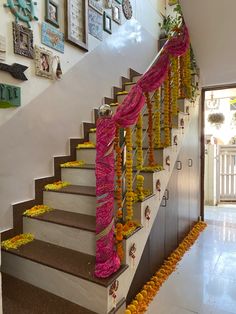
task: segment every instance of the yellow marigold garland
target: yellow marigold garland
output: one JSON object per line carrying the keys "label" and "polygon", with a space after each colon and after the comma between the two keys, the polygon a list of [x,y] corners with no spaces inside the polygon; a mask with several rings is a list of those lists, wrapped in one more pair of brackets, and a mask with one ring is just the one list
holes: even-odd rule
{"label": "yellow marigold garland", "polygon": [[156,165],[152,166],[144,166],[142,167],[142,171],[147,172],[152,172],[159,171],[163,170],[163,166],[159,165]]}
{"label": "yellow marigold garland", "polygon": [[46,205],[36,205],[34,206],[33,207],[29,209],[24,212],[23,211],[23,215],[30,217],[35,217],[41,215],[45,213],[53,210],[54,209]]}
{"label": "yellow marigold garland", "polygon": [[116,129],[115,143],[116,159],[116,167],[115,165],[116,172],[116,193],[117,211],[116,215],[118,219],[122,219],[123,215],[122,208],[122,151],[120,145],[120,129],[118,125],[117,124]]}
{"label": "yellow marigold garland", "polygon": [[171,142],[170,135],[169,114],[170,114],[169,108],[170,100],[170,91],[169,76],[169,72],[168,75],[165,81],[164,82],[164,136],[165,134],[164,146],[170,146]]}
{"label": "yellow marigold garland", "polygon": [[122,243],[123,239],[123,225],[121,223],[117,223],[116,226],[115,230],[116,244],[117,253],[120,259],[120,261],[122,261],[124,256],[123,245]]}
{"label": "yellow marigold garland", "polygon": [[124,95],[128,94],[128,91],[121,91],[116,93],[118,94],[116,95]]}
{"label": "yellow marigold garland", "polygon": [[123,226],[123,236],[127,238],[128,237],[139,227],[140,227],[140,224],[136,223],[138,222],[132,221],[127,221]]}
{"label": "yellow marigold garland", "polygon": [[171,57],[172,71],[173,76],[172,77],[172,87],[171,91],[172,105],[172,115],[175,116],[177,115],[178,109],[177,101],[178,97],[178,89],[179,83],[178,76],[179,78],[178,71],[178,61],[177,57]]}
{"label": "yellow marigold garland", "polygon": [[137,175],[136,180],[136,191],[137,197],[141,200],[145,199],[144,198],[144,177],[141,175]]}
{"label": "yellow marigold garland", "polygon": [[155,129],[154,138],[154,144],[155,148],[160,148],[162,144],[161,143],[161,112],[160,105],[161,101],[160,96],[160,88],[159,88],[155,91],[154,96],[154,108],[155,112],[154,117],[154,131]]}
{"label": "yellow marigold garland", "polygon": [[133,214],[133,186],[132,188],[133,180],[133,166],[132,141],[132,137],[131,128],[129,127],[125,129],[126,133],[125,139],[126,145],[126,175],[125,173],[126,183],[126,221],[132,220]]}
{"label": "yellow marigold garland", "polygon": [[96,146],[96,144],[91,142],[85,142],[81,144],[79,144],[77,145],[77,149],[86,148],[95,148]]}
{"label": "yellow marigold garland", "polygon": [[191,98],[191,89],[192,91],[191,82],[191,63],[190,48],[189,48],[184,56],[184,84],[186,92],[186,96],[189,98]]}
{"label": "yellow marigold garland", "polygon": [[53,182],[55,183],[45,185],[45,190],[48,190],[55,191],[59,190],[64,187],[71,185],[69,182],[63,181],[56,181],[58,182]]}
{"label": "yellow marigold garland", "polygon": [[140,293],[137,294],[135,298],[127,308],[124,314],[142,314],[146,311],[149,304],[160,289],[162,285],[171,274],[175,270],[177,265],[184,255],[187,252],[197,239],[200,234],[206,227],[206,223],[202,222],[197,222],[190,232],[184,239],[178,247],[167,259],[162,266],[151,278],[143,287]]}
{"label": "yellow marigold garland", "polygon": [[143,151],[142,147],[143,129],[143,123],[142,114],[139,114],[138,123],[137,121],[136,128],[136,141],[137,153],[137,157],[136,168],[139,170],[141,170],[143,166]]}
{"label": "yellow marigold garland", "polygon": [[96,128],[92,128],[88,131],[94,133],[96,132]]}
{"label": "yellow marigold garland", "polygon": [[82,160],[78,161],[72,161],[61,164],[60,165],[61,168],[71,168],[76,167],[74,168],[79,167],[80,167],[84,166],[85,162]]}
{"label": "yellow marigold garland", "polygon": [[148,141],[149,145],[148,156],[148,165],[150,166],[154,166],[155,162],[154,157],[154,151],[153,134],[153,125],[152,108],[152,103],[150,99],[149,93],[147,92],[145,93],[144,93],[146,100],[147,107],[148,111]]}
{"label": "yellow marigold garland", "polygon": [[9,239],[1,242],[1,247],[6,250],[13,249],[17,249],[21,246],[33,241],[35,236],[30,233],[26,233],[24,234],[20,234]]}
{"label": "yellow marigold garland", "polygon": [[185,57],[181,56],[179,58],[179,98],[185,98],[185,90],[184,85],[185,79],[184,74],[185,76],[184,67],[184,58]]}

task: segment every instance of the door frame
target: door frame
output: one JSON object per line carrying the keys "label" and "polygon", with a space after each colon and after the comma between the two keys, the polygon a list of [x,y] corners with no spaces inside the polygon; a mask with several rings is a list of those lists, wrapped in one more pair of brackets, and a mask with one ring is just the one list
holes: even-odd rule
{"label": "door frame", "polygon": [[236,88],[236,82],[231,84],[217,85],[202,87],[201,91],[201,95],[200,116],[200,148],[201,146],[200,153],[200,217],[204,222],[204,198],[205,200],[204,191],[204,187],[205,167],[205,136],[204,132],[205,124],[205,92],[210,91],[228,89],[232,88]]}

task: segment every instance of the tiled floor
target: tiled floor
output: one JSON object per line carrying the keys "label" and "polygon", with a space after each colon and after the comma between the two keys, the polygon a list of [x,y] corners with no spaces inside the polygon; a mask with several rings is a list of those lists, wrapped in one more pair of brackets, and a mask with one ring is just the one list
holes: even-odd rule
{"label": "tiled floor", "polygon": [[222,205],[219,207],[205,207],[205,218],[208,226],[191,249],[184,257],[180,263],[176,272],[173,273],[162,287],[159,293],[150,305],[147,314],[154,314],[231,314],[236,313],[236,206],[228,205]]}

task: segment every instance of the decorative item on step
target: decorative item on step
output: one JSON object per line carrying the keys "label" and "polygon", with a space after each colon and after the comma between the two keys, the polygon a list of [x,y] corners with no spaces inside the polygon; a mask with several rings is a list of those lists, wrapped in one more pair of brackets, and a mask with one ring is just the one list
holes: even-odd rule
{"label": "decorative item on step", "polygon": [[32,242],[34,239],[34,235],[33,235],[30,233],[24,233],[26,234],[21,234],[14,236],[14,237],[7,240],[1,242],[1,247],[6,250],[17,249],[23,245],[25,245],[28,243]]}
{"label": "decorative item on step", "polygon": [[89,141],[87,142],[85,142],[81,144],[78,144],[76,148],[78,149],[85,148],[95,148],[96,146],[97,145]]}
{"label": "decorative item on step", "polygon": [[4,108],[19,107],[21,104],[21,91],[20,87],[15,86],[11,85],[4,84],[0,84],[0,108]]}
{"label": "decorative item on step", "polygon": [[66,0],[66,10],[65,14],[66,18],[65,27],[66,32],[65,35],[66,40],[72,44],[87,51],[88,49],[88,26],[87,28],[88,22],[88,1],[86,0]]}
{"label": "decorative item on step", "polygon": [[170,156],[167,156],[165,160],[165,163],[168,167],[168,171],[170,171]]}
{"label": "decorative item on step", "polygon": [[174,36],[167,41],[161,53],[157,59],[155,64],[146,72],[132,88],[113,116],[110,106],[104,104],[100,109],[100,115],[97,121],[96,141],[97,145],[96,150],[96,194],[97,198],[96,221],[96,256],[95,275],[98,277],[108,277],[118,269],[120,265],[120,261],[116,251],[114,249],[114,222],[113,218],[114,206],[114,177],[115,173],[114,162],[114,142],[116,126],[117,124],[122,128],[127,128],[136,124],[140,113],[145,103],[145,98],[143,93],[148,92],[153,92],[160,87],[166,77],[170,63],[170,56],[180,56],[189,48],[189,36],[187,28],[184,24]]}
{"label": "decorative item on step", "polygon": [[37,2],[35,2],[32,0],[7,0],[7,4],[4,4],[4,7],[9,8],[11,12],[15,17],[16,21],[17,24],[19,20],[26,23],[29,28],[31,27],[30,22],[34,20],[37,21],[38,21],[38,17],[36,15],[35,11],[35,7],[37,4]]}
{"label": "decorative item on step", "polygon": [[109,291],[109,295],[112,296],[113,300],[114,307],[115,305],[116,307],[116,302],[117,294],[116,294],[118,290],[119,286],[119,281],[117,280],[115,280],[110,287]]}
{"label": "decorative item on step", "polygon": [[72,168],[83,167],[85,164],[86,163],[82,160],[78,161],[80,160],[75,160],[77,161],[72,161],[61,164],[60,165],[61,168]]}
{"label": "decorative item on step", "polygon": [[154,96],[154,147],[156,148],[160,148],[161,146],[161,117],[160,100],[160,88],[159,88],[155,91]]}
{"label": "decorative item on step", "polygon": [[24,81],[28,80],[24,73],[28,68],[29,67],[16,63],[9,65],[4,63],[0,63],[0,70],[3,71],[8,72],[13,77],[16,79]]}
{"label": "decorative item on step", "polygon": [[43,44],[62,53],[64,53],[64,33],[63,33],[53,26],[44,22],[42,22],[41,37],[42,44]]}
{"label": "decorative item on step", "polygon": [[215,126],[215,127],[219,129],[224,122],[225,121],[225,117],[223,113],[212,113],[210,114],[209,114],[208,118],[208,122]]}
{"label": "decorative item on step", "polygon": [[57,3],[52,0],[45,0],[45,5],[46,13],[45,18],[46,22],[50,23],[51,24],[56,27],[59,27],[59,7]]}
{"label": "decorative item on step", "polygon": [[54,209],[46,205],[37,205],[33,206],[33,207],[29,209],[24,212],[23,213],[24,216],[32,217],[36,217],[45,213],[53,210]]}
{"label": "decorative item on step", "polygon": [[107,33],[112,34],[112,19],[110,15],[108,15],[104,10],[103,15],[103,27],[104,31],[109,32]]}
{"label": "decorative item on step", "polygon": [[181,118],[180,121],[180,126],[182,130],[182,134],[184,134],[184,127],[185,125],[184,118]]}
{"label": "decorative item on step", "polygon": [[14,49],[14,53],[23,56],[33,59],[34,57],[33,38],[33,34],[32,30],[28,28],[14,22],[13,23],[13,39]]}
{"label": "decorative item on step", "polygon": [[129,253],[129,255],[132,260],[132,263],[131,264],[133,268],[135,265],[135,261],[136,255],[135,255],[137,248],[136,249],[136,245],[134,242],[130,248]]}
{"label": "decorative item on step", "polygon": [[[90,34],[94,37],[102,41],[103,37],[103,16],[99,14],[99,13],[91,8],[89,8],[88,11],[88,26],[89,34]],[[96,0],[94,1],[97,2]],[[103,13],[103,10],[102,11]]]}
{"label": "decorative item on step", "polygon": [[144,214],[146,221],[147,219],[148,225],[149,227],[149,222],[151,218],[151,210],[149,206],[146,206]]}
{"label": "decorative item on step", "polygon": [[149,304],[153,299],[160,289],[163,284],[171,274],[175,271],[178,264],[181,260],[185,253],[188,251],[198,238],[200,234],[207,227],[206,223],[202,222],[197,222],[190,232],[184,239],[180,244],[176,250],[170,255],[161,267],[150,279],[143,287],[141,291],[137,294],[133,301],[127,307],[125,314],[144,313],[147,309]]}
{"label": "decorative item on step", "polygon": [[139,116],[138,121],[136,125],[136,145],[137,151],[136,164],[136,168],[137,170],[141,170],[143,167],[143,151],[142,147],[143,133],[143,122],[142,115],[140,112]]}
{"label": "decorative item on step", "polygon": [[89,0],[88,5],[89,3],[89,6],[95,10],[101,15],[103,14],[103,1],[101,0]]}
{"label": "decorative item on step", "polygon": [[146,100],[147,107],[148,111],[148,131],[147,129],[148,135],[148,166],[154,166],[155,164],[154,155],[154,151],[153,134],[153,118],[152,107],[152,103],[150,98],[149,93],[144,93]]}
{"label": "decorative item on step", "polygon": [[117,24],[121,24],[121,6],[119,4],[113,3],[112,10],[112,16],[113,22],[114,20]]}
{"label": "decorative item on step", "polygon": [[178,144],[178,137],[176,134],[173,139],[173,143],[176,147]]}
{"label": "decorative item on step", "polygon": [[123,237],[126,239],[130,237],[137,229],[140,229],[141,225],[138,223],[134,221],[129,220],[129,221],[126,222],[123,226]]}
{"label": "decorative item on step", "polygon": [[133,12],[131,2],[128,0],[123,0],[122,5],[123,12],[126,19],[129,20],[132,18]]}
{"label": "decorative item on step", "polygon": [[53,55],[51,51],[38,46],[35,46],[35,61],[36,75],[39,76],[44,77],[49,79],[53,79]]}
{"label": "decorative item on step", "polygon": [[129,128],[131,127],[125,128],[126,133],[125,137],[126,149],[126,171],[125,176],[126,188],[126,192],[125,196],[126,200],[126,215],[125,220],[127,221],[132,220],[133,216],[133,200],[134,196],[133,191],[133,154],[132,139],[132,135],[131,128]]}
{"label": "decorative item on step", "polygon": [[0,61],[5,61],[6,57],[6,37],[2,35],[0,35]]}
{"label": "decorative item on step", "polygon": [[170,82],[169,71],[165,81],[164,82],[164,137],[165,135],[164,143],[164,147],[167,147],[171,145],[170,132],[170,93]]}
{"label": "decorative item on step", "polygon": [[64,181],[58,181],[51,184],[48,184],[44,186],[45,190],[54,191],[55,191],[59,190],[63,188],[71,185],[71,183]]}
{"label": "decorative item on step", "polygon": [[160,199],[161,187],[161,183],[159,179],[156,181],[156,189],[159,195],[159,201]]}

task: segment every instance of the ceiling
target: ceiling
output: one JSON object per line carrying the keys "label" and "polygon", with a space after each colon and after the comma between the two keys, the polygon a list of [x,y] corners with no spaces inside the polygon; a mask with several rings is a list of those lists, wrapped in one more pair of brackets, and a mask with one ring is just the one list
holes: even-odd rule
{"label": "ceiling", "polygon": [[220,0],[180,0],[185,20],[189,29],[192,45],[201,73],[201,78],[202,86],[210,86],[236,83],[236,20],[235,16],[236,8],[236,0],[228,0],[224,1]]}

